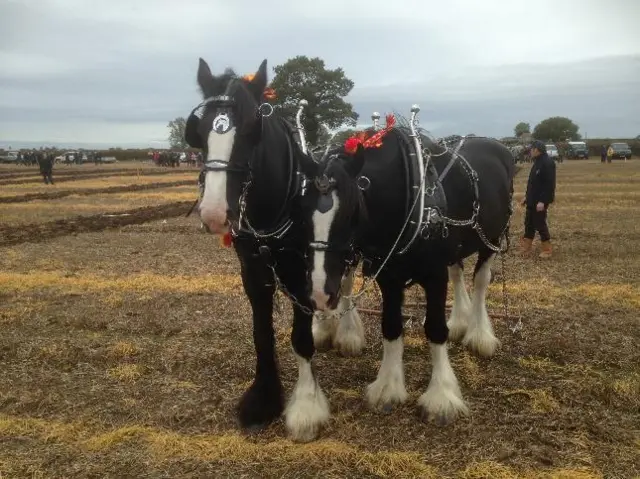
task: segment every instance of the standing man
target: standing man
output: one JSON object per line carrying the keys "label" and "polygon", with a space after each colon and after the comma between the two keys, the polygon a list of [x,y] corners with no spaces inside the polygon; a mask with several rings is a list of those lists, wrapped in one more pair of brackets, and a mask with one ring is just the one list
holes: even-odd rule
{"label": "standing man", "polygon": [[545,144],[537,139],[531,145],[531,156],[534,162],[529,175],[525,199],[521,202],[525,209],[525,230],[521,242],[521,253],[526,254],[531,252],[533,240],[537,230],[541,240],[541,249],[540,258],[551,258],[552,250],[547,222],[547,213],[549,205],[554,202],[556,182],[556,167],[554,162],[547,154]]}
{"label": "standing man", "polygon": [[52,172],[53,167],[54,157],[53,153],[49,152],[42,154],[41,152],[38,157],[38,161],[41,175],[43,175],[44,183],[53,185]]}
{"label": "standing man", "polygon": [[607,149],[606,145],[602,144],[601,149],[601,163],[605,163],[607,159]]}

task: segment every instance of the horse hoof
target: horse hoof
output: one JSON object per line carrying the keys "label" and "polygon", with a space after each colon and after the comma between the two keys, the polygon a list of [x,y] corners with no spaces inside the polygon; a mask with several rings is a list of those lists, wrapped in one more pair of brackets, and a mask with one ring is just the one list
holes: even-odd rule
{"label": "horse hoof", "polygon": [[380,409],[381,413],[386,414],[391,414],[395,408],[395,404],[393,403],[385,403]]}
{"label": "horse hoof", "polygon": [[275,383],[268,383],[265,381],[254,382],[241,398],[237,407],[237,416],[240,426],[244,430],[248,430],[263,429],[280,416],[284,409],[284,394],[278,378]]}
{"label": "horse hoof", "polygon": [[454,342],[461,341],[466,333],[467,329],[467,323],[464,321],[457,321],[451,320],[447,325],[449,330],[448,337],[448,341]]}
{"label": "horse hoof", "polygon": [[452,423],[454,420],[443,413],[438,413],[434,414],[427,411],[421,408],[420,414],[422,421],[427,424],[433,424],[439,427],[445,427]]}
{"label": "horse hoof", "polygon": [[314,341],[314,344],[316,351],[321,352],[325,352],[329,351],[333,348],[333,344],[331,339],[330,337],[319,340]]}
{"label": "horse hoof", "polygon": [[268,425],[269,424],[263,423],[265,424],[257,424],[251,425],[243,430],[245,431],[247,435],[255,435],[260,433],[266,429]]}
{"label": "horse hoof", "polygon": [[343,357],[357,357],[362,355],[363,350],[363,346],[362,342],[359,337],[358,339],[351,339],[347,341],[342,341],[335,345],[339,355]]}

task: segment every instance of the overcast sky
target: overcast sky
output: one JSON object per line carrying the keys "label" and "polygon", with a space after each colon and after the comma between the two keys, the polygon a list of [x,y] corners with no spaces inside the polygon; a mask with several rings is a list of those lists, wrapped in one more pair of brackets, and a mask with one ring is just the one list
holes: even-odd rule
{"label": "overcast sky", "polygon": [[450,133],[507,136],[519,120],[535,123],[551,115],[570,116],[588,136],[635,137],[640,131],[640,1],[634,0],[448,0],[444,1],[416,0],[323,0],[319,1],[189,0],[0,0],[0,145],[34,142],[73,144],[161,146],[166,141],[168,120],[187,115],[200,99],[195,79],[199,56],[204,57],[216,73],[231,65],[240,73],[253,72],[265,57],[272,67],[295,55],[321,56],[331,68],[342,66],[356,86],[349,98],[365,123],[373,110],[407,110],[415,101],[422,106],[421,123],[438,136]]}

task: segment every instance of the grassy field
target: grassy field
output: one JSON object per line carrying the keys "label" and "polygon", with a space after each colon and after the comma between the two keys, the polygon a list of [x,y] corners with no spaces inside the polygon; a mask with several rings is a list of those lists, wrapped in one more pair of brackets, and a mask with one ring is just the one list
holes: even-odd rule
{"label": "grassy field", "polygon": [[[332,419],[318,441],[303,446],[287,441],[282,420],[257,435],[244,436],[237,430],[233,408],[253,377],[254,358],[249,304],[241,290],[236,255],[220,246],[217,238],[199,232],[197,218],[173,217],[78,235],[71,222],[62,236],[25,237],[0,252],[0,477],[221,477],[558,478],[631,478],[640,476],[640,222],[640,161],[604,165],[590,161],[559,164],[556,202],[549,215],[555,251],[550,261],[507,254],[504,273],[498,259],[488,301],[491,311],[503,312],[501,277],[506,279],[510,317],[492,321],[503,346],[492,360],[480,360],[456,344],[451,345],[451,359],[472,415],[444,429],[421,423],[414,403],[429,381],[429,353],[420,327],[406,329],[405,366],[409,403],[386,416],[367,409],[362,389],[375,378],[382,357],[378,317],[363,314],[368,344],[362,358],[346,359],[333,352],[316,354],[316,371],[331,404]],[[1,232],[15,234],[24,224],[38,222],[48,232],[55,219],[118,211],[194,198],[195,188],[179,186],[148,191],[94,195],[0,205]],[[290,308],[282,299],[282,312],[276,315],[278,350],[284,387],[290,393],[298,373],[290,349]],[[132,169],[131,177],[77,181],[83,188],[147,182]],[[511,230],[514,245],[522,231],[522,210],[516,209]],[[361,307],[378,308],[380,299],[375,290],[364,297]],[[528,167],[517,176],[516,196],[522,197]],[[34,185],[11,185],[11,195],[32,193]],[[524,329],[514,334],[511,327],[519,315]],[[409,291],[406,299],[416,301],[416,291]],[[70,180],[63,188],[78,187]]]}

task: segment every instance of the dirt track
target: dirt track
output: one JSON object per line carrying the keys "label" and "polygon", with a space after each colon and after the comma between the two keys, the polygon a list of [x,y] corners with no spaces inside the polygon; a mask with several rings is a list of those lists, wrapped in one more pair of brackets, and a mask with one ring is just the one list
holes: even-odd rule
{"label": "dirt track", "polygon": [[[106,174],[110,172],[114,174],[129,172],[134,175],[137,169],[131,167],[127,168],[116,168],[110,169],[103,166],[96,167],[92,166],[83,167],[83,166],[66,167],[62,168],[55,164],[54,171],[57,176],[64,176],[80,174]],[[0,169],[0,181],[39,175],[39,170],[37,166],[30,166],[21,168],[10,168]],[[150,169],[155,167],[148,164],[142,164],[139,169]],[[88,168],[95,168],[93,169],[86,169]]]}
{"label": "dirt track", "polygon": [[[58,183],[88,179],[129,176],[133,177],[137,176],[168,175],[189,172],[196,172],[200,170],[189,168],[181,168],[159,169],[142,169],[138,171],[131,169],[123,169],[119,171],[115,170],[108,170],[104,169],[86,172],[79,170],[67,172],[64,174],[54,169],[53,177],[55,182]],[[18,185],[34,183],[42,183],[42,177],[34,178],[22,179],[3,181],[5,179],[0,176],[0,186]],[[31,175],[24,175],[27,176],[38,175],[37,170]]]}
{"label": "dirt track", "polygon": [[56,199],[74,195],[87,196],[99,194],[110,193],[132,192],[179,186],[186,186],[195,184],[193,180],[182,180],[171,182],[127,185],[97,188],[73,189],[53,192],[35,193],[29,193],[21,195],[11,196],[4,197],[0,196],[0,204],[5,203],[20,203],[35,200]]}
{"label": "dirt track", "polygon": [[12,245],[27,242],[40,242],[64,235],[101,231],[105,229],[122,227],[127,225],[143,223],[163,218],[168,218],[186,214],[193,203],[182,201],[159,206],[138,208],[119,212],[115,215],[103,214],[88,216],[77,216],[72,218],[43,223],[14,226],[0,225],[0,246]]}

